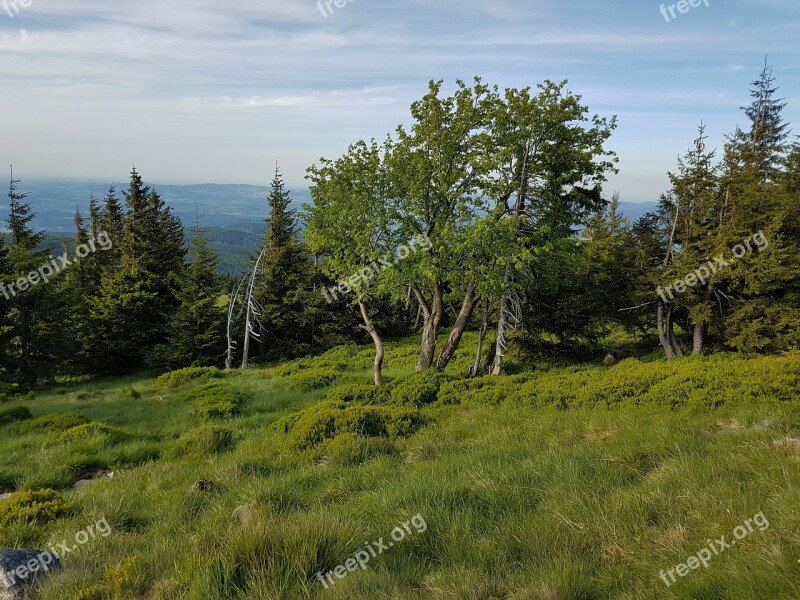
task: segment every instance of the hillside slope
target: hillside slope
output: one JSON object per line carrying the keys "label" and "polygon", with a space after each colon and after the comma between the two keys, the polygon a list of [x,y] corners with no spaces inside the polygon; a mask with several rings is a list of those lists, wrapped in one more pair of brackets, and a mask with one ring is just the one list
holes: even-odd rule
{"label": "hillside slope", "polygon": [[[529,371],[499,378],[459,379],[472,353],[467,343],[448,375],[413,375],[415,342],[389,343],[387,362],[388,389],[377,393],[369,387],[371,349],[344,346],[319,357],[241,373],[189,369],[156,379],[151,376],[70,384],[31,396],[8,396],[0,411],[0,491],[17,491],[0,504],[0,547],[47,547],[105,518],[112,529],[62,557],[65,569],[47,580],[35,597],[41,600],[125,598],[184,599],[386,598],[487,599],[800,598],[800,356],[743,359],[730,356],[648,363],[628,360],[612,368],[591,366]],[[681,576],[675,567],[721,538],[737,542]],[[54,489],[41,504],[25,490]],[[76,479],[98,477],[73,491]]]}

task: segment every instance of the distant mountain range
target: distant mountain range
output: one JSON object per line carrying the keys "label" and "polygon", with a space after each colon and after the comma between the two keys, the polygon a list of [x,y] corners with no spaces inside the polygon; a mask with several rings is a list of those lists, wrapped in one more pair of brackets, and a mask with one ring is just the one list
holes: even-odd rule
{"label": "distant mountain range", "polygon": [[[209,184],[183,185],[153,184],[154,188],[188,228],[199,218],[201,226],[207,229],[212,246],[219,256],[221,272],[231,274],[244,272],[250,254],[258,247],[265,230],[265,220],[268,215],[267,197],[269,193],[269,187],[240,184]],[[74,228],[74,214],[78,208],[86,218],[91,194],[101,203],[110,184],[37,180],[30,179],[20,183],[19,192],[28,193],[28,199],[37,215],[33,225],[48,232],[48,246],[58,249],[64,240],[71,239]],[[622,202],[620,206],[625,215],[634,220],[657,207],[654,202]],[[293,209],[299,209],[302,204],[311,200],[307,187],[291,191]],[[115,185],[118,198],[122,199],[128,181]],[[8,204],[4,197],[2,219],[8,215]]]}

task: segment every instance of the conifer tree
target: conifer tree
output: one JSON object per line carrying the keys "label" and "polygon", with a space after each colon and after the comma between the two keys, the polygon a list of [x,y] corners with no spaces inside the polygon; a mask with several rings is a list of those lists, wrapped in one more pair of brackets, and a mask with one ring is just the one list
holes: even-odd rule
{"label": "conifer tree", "polygon": [[[127,212],[124,221],[118,268],[106,268],[103,273],[99,292],[90,304],[93,325],[92,344],[102,370],[122,371],[141,366],[154,347],[167,342],[167,327],[179,303],[176,295],[186,250],[183,243],[183,227],[159,195],[147,186],[134,167],[125,197]],[[113,228],[119,223],[112,191],[106,201],[102,217]]]}
{"label": "conifer tree", "polygon": [[800,304],[797,300],[796,284],[798,280],[798,245],[796,226],[797,197],[787,189],[786,180],[791,161],[787,141],[789,129],[781,114],[787,103],[775,97],[777,91],[771,69],[766,65],[751,89],[752,104],[744,110],[751,124],[747,132],[739,129],[729,138],[725,148],[721,186],[723,197],[720,231],[714,251],[730,254],[731,249],[758,234],[767,240],[769,246],[745,254],[741,259],[735,260],[722,273],[719,284],[727,300],[723,335],[728,345],[742,352],[767,351],[796,347],[800,340],[797,323],[800,318]]}
{"label": "conifer tree", "polygon": [[180,276],[177,298],[180,303],[169,324],[168,343],[157,348],[154,361],[170,369],[188,366],[220,365],[225,348],[226,299],[224,295],[225,281],[217,274],[218,260],[210,246],[208,238],[198,223],[191,230],[191,261]]}
{"label": "conifer tree", "polygon": [[8,272],[10,280],[3,292],[10,306],[11,336],[10,350],[15,362],[15,379],[25,383],[34,383],[54,361],[47,351],[53,347],[48,342],[48,332],[52,333],[48,326],[56,316],[53,305],[48,306],[48,300],[52,299],[46,284],[32,285],[29,275],[51,260],[49,253],[38,249],[44,238],[44,232],[35,232],[31,224],[34,217],[30,204],[25,201],[27,194],[19,192],[17,188],[19,181],[14,179],[12,172],[8,196],[10,204],[10,214],[7,220],[11,241],[8,251]]}
{"label": "conifer tree", "polygon": [[285,190],[283,178],[277,166],[268,199],[269,216],[266,220],[267,227],[262,244],[261,250],[266,249],[265,255],[261,263],[261,272],[255,294],[257,300],[262,307],[260,321],[262,325],[260,355],[262,359],[267,355],[286,354],[291,355],[310,348],[310,325],[311,315],[307,308],[308,292],[311,276],[311,263],[306,251],[298,238],[295,212],[289,208],[291,203],[290,191]]}

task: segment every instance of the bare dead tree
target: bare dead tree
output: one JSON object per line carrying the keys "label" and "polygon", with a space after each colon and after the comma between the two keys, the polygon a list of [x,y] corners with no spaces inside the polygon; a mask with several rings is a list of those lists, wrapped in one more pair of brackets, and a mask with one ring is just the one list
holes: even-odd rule
{"label": "bare dead tree", "polygon": [[225,363],[226,369],[231,369],[237,344],[233,337],[233,329],[236,322],[240,319],[244,312],[244,303],[241,304],[238,314],[236,312],[236,307],[242,287],[247,280],[247,274],[242,280],[235,285],[232,291],[229,304],[227,324],[227,344],[226,359]]}
{"label": "bare dead tree", "polygon": [[244,304],[246,311],[245,330],[244,337],[242,369],[247,369],[249,365],[249,347],[251,338],[260,342],[262,326],[260,319],[262,311],[262,307],[254,296],[254,292],[257,278],[260,272],[260,265],[266,253],[266,247],[261,252],[250,274],[250,280],[244,300]]}

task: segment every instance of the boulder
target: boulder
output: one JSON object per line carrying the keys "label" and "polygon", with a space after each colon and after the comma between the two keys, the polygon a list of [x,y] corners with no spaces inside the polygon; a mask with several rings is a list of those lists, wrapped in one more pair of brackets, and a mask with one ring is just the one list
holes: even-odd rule
{"label": "boulder", "polygon": [[40,550],[26,549],[0,549],[0,600],[19,600],[25,597],[27,589],[37,580],[44,578],[53,570],[61,568],[59,559],[52,553]]}

